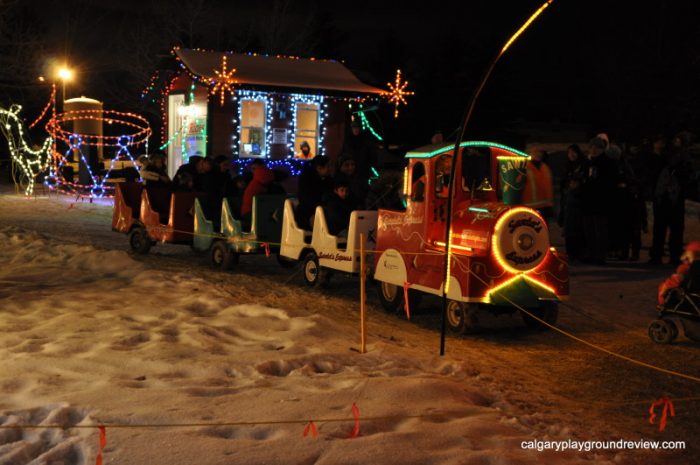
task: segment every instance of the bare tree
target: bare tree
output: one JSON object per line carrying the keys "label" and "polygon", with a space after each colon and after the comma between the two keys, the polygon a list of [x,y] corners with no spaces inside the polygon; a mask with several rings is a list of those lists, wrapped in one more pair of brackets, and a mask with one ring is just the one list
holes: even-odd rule
{"label": "bare tree", "polygon": [[22,4],[17,0],[0,0],[0,98],[6,101],[17,99],[23,100],[32,94],[40,84],[38,80],[41,70],[39,58],[45,53],[45,44],[42,29],[31,23],[31,19],[22,10]]}

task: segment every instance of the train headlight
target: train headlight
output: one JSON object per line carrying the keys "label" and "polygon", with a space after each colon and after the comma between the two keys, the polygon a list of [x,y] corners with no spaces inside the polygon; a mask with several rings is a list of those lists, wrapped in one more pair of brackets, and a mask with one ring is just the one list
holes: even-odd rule
{"label": "train headlight", "polygon": [[534,210],[523,207],[516,207],[508,211],[500,217],[496,223],[492,238],[492,249],[497,260],[505,269],[514,273],[521,273],[535,268],[544,260],[549,248],[549,235],[546,223]]}

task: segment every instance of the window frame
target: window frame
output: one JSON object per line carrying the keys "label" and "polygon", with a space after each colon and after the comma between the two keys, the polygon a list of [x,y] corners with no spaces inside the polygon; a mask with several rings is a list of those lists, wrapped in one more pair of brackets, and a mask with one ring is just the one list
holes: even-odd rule
{"label": "window frame", "polygon": [[[313,157],[319,155],[320,149],[320,138],[322,121],[321,120],[321,103],[296,101],[294,110],[296,116],[295,120],[296,124],[294,128],[294,143],[297,147],[293,147],[294,155],[296,157],[298,147],[300,143],[299,141],[307,139],[314,139],[315,150],[312,150]],[[298,129],[300,106],[314,106],[316,110],[312,110],[309,108],[302,108],[301,111],[314,111],[316,114],[316,126],[315,130],[302,129]],[[313,137],[312,137],[303,133],[313,133]]]}
{"label": "window frame", "polygon": [[[238,136],[239,142],[238,151],[240,158],[265,158],[268,154],[268,142],[267,138],[268,134],[267,115],[268,108],[267,107],[268,103],[266,99],[262,98],[243,97],[239,99],[240,111],[240,118],[238,130]],[[258,102],[262,103],[262,109],[263,121],[261,143],[261,153],[257,155],[250,152],[246,152],[244,149],[243,133],[244,129],[260,129],[260,126],[244,126],[243,122],[244,118],[244,108],[243,106],[245,101]]]}

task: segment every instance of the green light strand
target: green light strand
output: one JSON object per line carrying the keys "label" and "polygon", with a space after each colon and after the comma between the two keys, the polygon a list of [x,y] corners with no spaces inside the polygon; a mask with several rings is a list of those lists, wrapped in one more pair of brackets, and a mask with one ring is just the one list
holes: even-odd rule
{"label": "green light strand", "polygon": [[[529,155],[523,152],[508,146],[498,143],[486,141],[465,141],[460,144],[460,148],[467,147],[492,147],[501,149],[529,159]],[[434,151],[426,153],[416,152],[408,152],[405,157],[412,158],[431,158],[442,153],[448,152],[453,149],[454,145],[449,143],[448,145]]]}
{"label": "green light strand", "polygon": [[169,146],[178,136],[180,134],[181,130],[179,130],[167,141],[161,147],[160,145],[159,150],[163,150]]}
{"label": "green light strand", "polygon": [[369,122],[365,115],[364,111],[360,109],[359,112],[361,120],[362,129],[368,129],[373,136],[380,141],[383,141],[383,139],[374,129]]}

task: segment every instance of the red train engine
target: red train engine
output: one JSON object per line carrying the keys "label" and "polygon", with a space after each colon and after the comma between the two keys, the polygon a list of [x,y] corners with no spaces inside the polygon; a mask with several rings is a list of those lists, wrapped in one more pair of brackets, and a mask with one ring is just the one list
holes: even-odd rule
{"label": "red train engine", "polygon": [[[496,312],[515,312],[519,306],[547,322],[556,322],[558,302],[568,297],[568,264],[565,255],[550,247],[549,229],[542,216],[535,210],[519,205],[526,178],[527,154],[499,144],[480,142],[462,142],[455,162],[454,145],[429,146],[407,153],[409,162],[404,175],[404,192],[408,206],[404,212],[380,210],[378,216],[375,263],[375,278],[379,283],[379,298],[386,309],[397,310],[403,305],[405,293],[410,297],[422,293],[442,295],[444,285],[446,221],[452,163],[457,162],[455,179],[458,183],[453,201],[453,216],[450,234],[451,252],[446,293],[449,300],[447,316],[448,327],[454,332],[461,333],[474,321],[476,311],[481,308]],[[529,326],[538,326],[539,322],[525,313],[521,314]]]}

